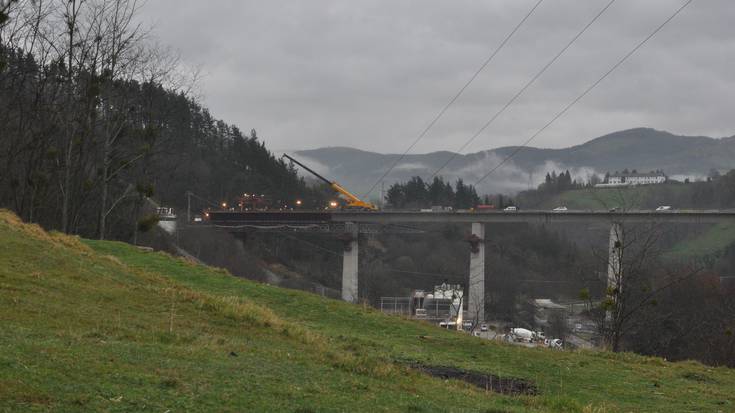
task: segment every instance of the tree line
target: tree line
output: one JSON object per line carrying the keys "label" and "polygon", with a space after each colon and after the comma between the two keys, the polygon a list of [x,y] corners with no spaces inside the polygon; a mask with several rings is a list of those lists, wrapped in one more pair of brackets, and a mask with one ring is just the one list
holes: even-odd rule
{"label": "tree line", "polygon": [[434,177],[431,183],[426,183],[420,176],[415,176],[408,181],[395,183],[386,192],[385,200],[389,208],[404,209],[411,209],[428,208],[432,206],[452,207],[456,209],[471,209],[481,202],[474,186],[465,184],[462,179],[458,179],[453,186],[450,182],[446,182],[442,177]]}
{"label": "tree line", "polygon": [[572,178],[568,169],[564,172],[560,172],[557,176],[556,170],[550,173],[546,172],[545,181],[538,186],[537,191],[550,194],[556,194],[573,189],[579,189],[585,187],[585,184]]}
{"label": "tree line", "polygon": [[[168,206],[185,207],[185,192],[190,191],[213,203],[247,192],[265,193],[276,199],[286,199],[298,194],[305,199],[324,197],[307,187],[291,166],[275,158],[253,130],[249,134],[212,116],[194,97],[195,74],[189,75],[176,56],[151,38],[149,29],[138,24],[139,2],[132,0],[57,0],[37,1],[21,0],[0,3],[0,115],[0,206],[12,209],[27,221],[36,222],[47,228],[99,238],[135,239],[141,214],[150,209],[152,197]],[[194,205],[200,208],[210,205],[200,201]]]}

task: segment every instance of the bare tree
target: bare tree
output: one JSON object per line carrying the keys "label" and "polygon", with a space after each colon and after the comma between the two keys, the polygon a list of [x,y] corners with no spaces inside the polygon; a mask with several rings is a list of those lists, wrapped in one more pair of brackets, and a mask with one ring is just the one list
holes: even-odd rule
{"label": "bare tree", "polygon": [[17,0],[0,0],[0,27],[4,26],[8,21],[10,17],[9,15],[9,11],[12,4],[17,2]]}
{"label": "bare tree", "polygon": [[46,22],[54,10],[51,2],[40,0],[34,1],[26,0],[9,3],[7,9],[13,16],[9,24],[0,25],[0,40],[7,53],[15,51],[17,61],[19,50],[33,58],[22,56],[20,64],[5,72],[0,80],[0,93],[11,98],[0,103],[0,124],[4,125],[3,131],[4,138],[0,145],[0,164],[5,172],[0,177],[0,184],[10,183],[11,197],[14,201],[15,210],[30,221],[34,221],[37,195],[46,189],[49,178],[43,171],[47,156],[52,147],[49,138],[49,132],[52,128],[49,119],[50,110],[58,96],[58,83],[53,76],[39,76],[39,67],[50,67],[55,57],[53,46],[47,39],[53,37]]}
{"label": "bare tree", "polygon": [[98,128],[101,145],[101,171],[98,179],[100,187],[100,196],[98,232],[100,240],[105,238],[107,217],[122,200],[130,194],[131,185],[124,185],[124,191],[108,206],[111,181],[117,177],[120,172],[145,155],[146,147],[138,153],[121,153],[115,150],[119,141],[123,138],[135,111],[132,102],[137,93],[124,87],[119,87],[120,82],[127,82],[134,80],[142,65],[145,54],[142,44],[145,40],[145,34],[134,20],[138,10],[137,0],[114,0],[94,5],[98,9],[93,15],[95,20],[89,23],[94,27],[97,58],[93,66],[99,87],[98,104]]}
{"label": "bare tree", "polygon": [[621,222],[615,222],[611,225],[609,249],[603,254],[595,253],[607,266],[607,287],[605,296],[599,304],[593,305],[593,312],[605,345],[612,351],[620,351],[626,335],[638,326],[642,320],[640,316],[642,312],[656,305],[656,298],[659,293],[697,274],[702,270],[702,266],[697,264],[686,266],[677,263],[676,268],[670,268],[662,259],[663,252],[659,242],[662,234],[661,225],[654,223],[635,225],[626,225]]}
{"label": "bare tree", "polygon": [[[479,283],[468,282],[468,303],[472,303],[475,305],[473,306],[468,305],[468,317],[472,322],[470,329],[470,333],[474,333],[481,323],[485,321],[486,313],[486,304],[488,301],[488,294],[484,291],[480,292],[478,291]],[[486,284],[482,282],[482,289],[484,290]],[[470,276],[469,280],[475,278]]]}

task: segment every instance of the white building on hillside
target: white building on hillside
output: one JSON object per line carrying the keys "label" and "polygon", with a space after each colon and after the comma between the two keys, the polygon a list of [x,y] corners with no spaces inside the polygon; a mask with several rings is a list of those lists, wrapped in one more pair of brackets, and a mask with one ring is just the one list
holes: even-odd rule
{"label": "white building on hillside", "polygon": [[653,172],[649,173],[639,173],[617,174],[609,176],[607,184],[620,185],[624,184],[631,185],[639,185],[658,184],[666,182],[667,178],[663,172]]}

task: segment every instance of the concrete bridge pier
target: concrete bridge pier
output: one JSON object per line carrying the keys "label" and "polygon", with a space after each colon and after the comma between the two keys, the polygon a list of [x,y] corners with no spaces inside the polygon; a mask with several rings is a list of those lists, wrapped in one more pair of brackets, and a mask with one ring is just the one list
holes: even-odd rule
{"label": "concrete bridge pier", "polygon": [[[620,288],[620,282],[623,276],[622,271],[624,231],[623,226],[620,222],[614,222],[611,226],[609,238],[607,286],[609,297],[614,299],[616,295],[609,294]],[[612,320],[612,315],[609,309],[606,313],[606,318],[608,321]]]}
{"label": "concrete bridge pier", "polygon": [[358,298],[358,274],[359,238],[358,224],[350,223],[345,223],[345,232],[338,237],[343,243],[344,250],[343,257],[342,292],[342,300],[354,303]]}
{"label": "concrete bridge pier", "polygon": [[485,301],[485,223],[471,223],[471,233],[467,239],[470,245],[469,283],[467,292],[468,294],[468,318],[476,323],[485,322],[485,315],[484,311]]}
{"label": "concrete bridge pier", "polygon": [[609,244],[608,273],[607,285],[609,289],[615,289],[619,287],[618,284],[622,276],[623,242],[623,225],[617,222],[612,224],[610,231]]}

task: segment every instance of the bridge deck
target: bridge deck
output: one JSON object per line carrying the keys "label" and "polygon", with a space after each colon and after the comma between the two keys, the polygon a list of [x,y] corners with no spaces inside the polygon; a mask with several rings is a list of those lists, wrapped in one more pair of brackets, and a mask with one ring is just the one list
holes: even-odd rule
{"label": "bridge deck", "polygon": [[332,212],[310,211],[263,211],[241,212],[212,211],[208,213],[210,222],[219,224],[264,223],[283,223],[306,224],[315,224],[332,222]]}
{"label": "bridge deck", "polygon": [[362,212],[334,211],[271,211],[237,212],[213,211],[208,213],[210,222],[221,225],[234,225],[248,223],[297,224],[340,223],[346,222],[384,224],[413,223],[488,223],[511,222],[534,223],[608,222],[635,223],[651,222],[662,223],[716,223],[726,221],[735,221],[735,210],[722,211],[718,210],[699,211],[691,210],[667,211],[633,211],[619,212],[597,211],[571,211],[557,212],[528,210],[512,212],[497,211],[489,212],[431,212],[397,211]]}

